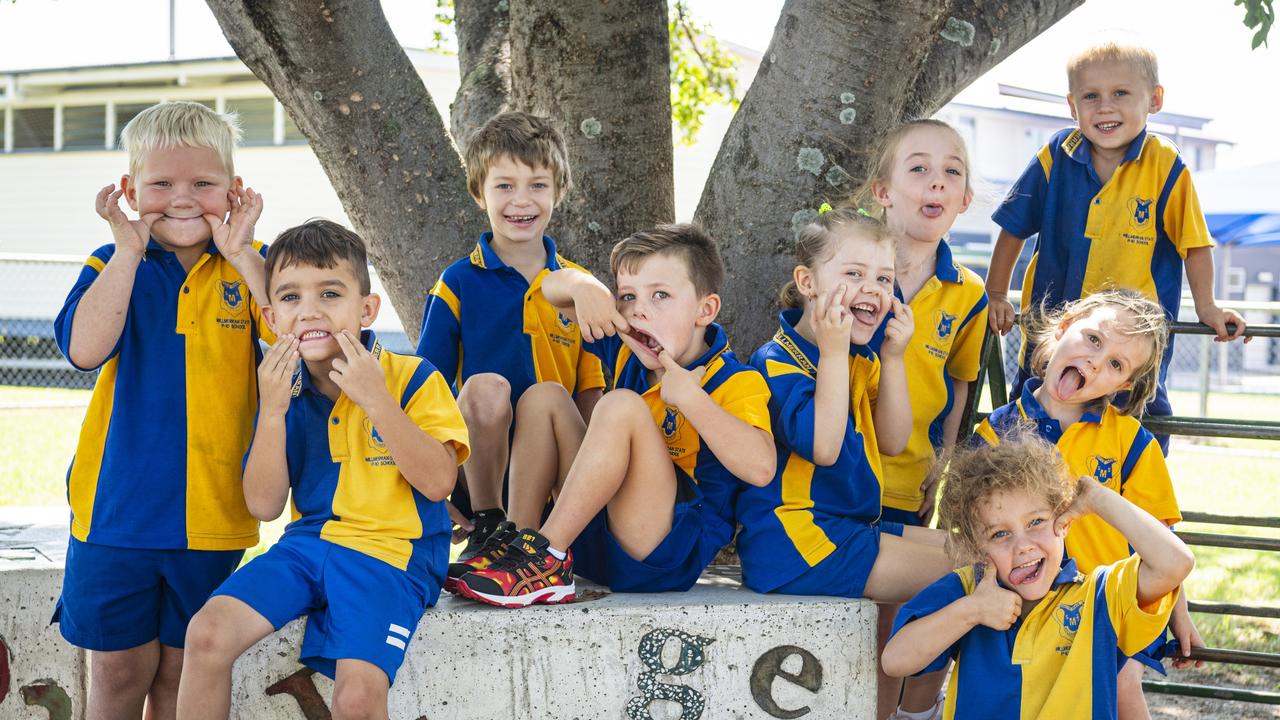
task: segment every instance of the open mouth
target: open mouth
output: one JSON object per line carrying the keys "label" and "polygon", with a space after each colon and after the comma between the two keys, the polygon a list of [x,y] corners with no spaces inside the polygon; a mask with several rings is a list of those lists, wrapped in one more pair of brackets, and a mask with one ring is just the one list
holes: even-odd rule
{"label": "open mouth", "polygon": [[535,214],[531,215],[504,215],[504,219],[511,224],[520,227],[530,227],[538,217],[538,215]]}
{"label": "open mouth", "polygon": [[304,343],[312,341],[319,341],[327,339],[332,336],[330,333],[322,330],[309,330],[299,335],[299,342]]}
{"label": "open mouth", "polygon": [[1120,127],[1122,123],[1118,121],[1112,121],[1110,122],[1097,123],[1094,127],[1104,133],[1109,133],[1114,131]]}
{"label": "open mouth", "polygon": [[861,302],[851,305],[850,309],[856,321],[866,325],[875,325],[879,309],[876,305],[868,302]]}
{"label": "open mouth", "polygon": [[664,348],[655,337],[633,326],[628,332],[628,336],[641,346],[651,352],[654,357],[658,356]]}
{"label": "open mouth", "polygon": [[920,211],[922,215],[931,219],[935,219],[943,215],[944,209],[942,205],[935,203],[923,205]]}
{"label": "open mouth", "polygon": [[1011,569],[1009,573],[1009,584],[1013,586],[1033,583],[1039,579],[1044,565],[1044,558],[1043,558],[1019,565]]}
{"label": "open mouth", "polygon": [[1057,381],[1057,396],[1062,400],[1068,400],[1073,396],[1082,388],[1085,383],[1085,378],[1080,370],[1074,366],[1068,366],[1061,371]]}

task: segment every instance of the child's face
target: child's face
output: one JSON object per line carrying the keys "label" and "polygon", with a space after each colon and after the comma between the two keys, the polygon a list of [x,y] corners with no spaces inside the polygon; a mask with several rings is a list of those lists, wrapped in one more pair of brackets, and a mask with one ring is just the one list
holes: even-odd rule
{"label": "child's face", "polygon": [[557,199],[553,176],[550,169],[543,167],[533,168],[509,156],[501,156],[491,164],[482,187],[483,195],[475,199],[480,207],[486,211],[495,241],[499,246],[531,242],[540,243],[551,217]]}
{"label": "child's face", "polygon": [[841,235],[833,240],[834,254],[814,268],[796,267],[795,279],[798,288],[806,297],[806,312],[811,312],[817,298],[841,285],[845,286],[843,303],[851,312],[853,319],[850,342],[859,345],[867,344],[891,308],[894,283],[894,252],[890,245],[873,241],[857,228],[835,231]]}
{"label": "child's face", "polygon": [[1128,387],[1134,375],[1150,358],[1152,343],[1144,337],[1123,332],[1131,322],[1125,310],[1105,306],[1093,310],[1090,314],[1060,325],[1055,332],[1056,344],[1050,353],[1042,387],[1055,400],[1061,403],[1084,404],[1113,394]]}
{"label": "child's face", "polygon": [[1024,491],[996,493],[988,499],[979,517],[985,539],[984,549],[997,573],[998,580],[1025,600],[1038,601],[1048,593],[1061,568],[1065,536],[1054,532],[1055,515],[1047,502]]}
{"label": "child's face", "polygon": [[362,295],[356,278],[348,260],[340,259],[334,268],[323,268],[302,264],[296,264],[274,269],[269,290],[270,306],[263,308],[264,315],[276,335],[293,334],[299,338],[299,351],[304,362],[324,362],[343,355],[335,335],[345,329],[358,338],[362,328],[370,326],[376,316],[381,300],[376,294]]}
{"label": "child's face", "polygon": [[1079,68],[1072,79],[1072,89],[1068,97],[1068,102],[1081,130],[1094,148],[1121,154],[1145,126],[1149,114],[1159,112],[1163,103],[1163,86],[1150,87],[1134,64],[1121,61],[1089,63]]}
{"label": "child's face", "polygon": [[888,182],[884,184],[877,183],[873,190],[875,198],[885,209],[886,223],[894,230],[918,241],[933,243],[943,237],[950,229],[958,215],[966,210],[973,196],[967,189],[968,170],[953,133],[939,127],[921,126],[910,130],[897,145]]}
{"label": "child's face", "polygon": [[212,228],[204,216],[211,215],[223,220],[229,209],[228,192],[242,184],[240,177],[230,177],[218,153],[211,148],[183,146],[150,150],[143,158],[136,176],[125,176],[121,181],[129,206],[142,217],[153,215],[158,216],[151,228],[152,237],[165,249],[175,252],[185,249],[202,248],[212,236]]}
{"label": "child's face", "polygon": [[630,324],[630,331],[622,335],[622,340],[649,371],[662,368],[657,356],[664,349],[682,366],[694,361],[703,350],[700,340],[706,328],[719,312],[720,298],[714,293],[699,297],[684,260],[676,254],[665,253],[648,256],[630,270],[619,269],[617,276],[617,309]]}

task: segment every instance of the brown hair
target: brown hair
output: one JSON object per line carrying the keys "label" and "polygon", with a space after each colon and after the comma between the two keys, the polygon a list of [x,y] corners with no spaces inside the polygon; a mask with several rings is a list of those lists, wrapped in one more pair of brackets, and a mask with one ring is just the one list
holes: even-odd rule
{"label": "brown hair", "polygon": [[1051,354],[1058,341],[1055,335],[1059,327],[1089,316],[1096,310],[1103,307],[1115,307],[1119,312],[1118,330],[1125,335],[1145,337],[1151,344],[1151,354],[1142,365],[1133,369],[1130,379],[1131,386],[1126,402],[1116,408],[1123,414],[1136,416],[1155,396],[1158,388],[1160,367],[1168,344],[1169,323],[1163,308],[1135,291],[1126,289],[1105,289],[1051,310],[1043,306],[1022,321],[1025,335],[1036,345],[1031,357],[1031,370],[1036,377],[1043,377]]}
{"label": "brown hair", "polygon": [[357,281],[362,295],[370,295],[371,287],[365,244],[356,233],[331,220],[313,219],[302,224],[282,231],[269,246],[265,262],[267,288],[270,293],[272,277],[276,270],[295,265],[300,265],[327,269],[336,267],[341,260],[347,260]]}
{"label": "brown hair", "polygon": [[619,270],[632,271],[645,259],[651,256],[664,254],[679,257],[684,263],[698,295],[702,297],[718,292],[724,280],[724,265],[716,243],[701,227],[693,224],[681,223],[659,225],[649,230],[637,232],[614,245],[610,257],[610,267],[616,281]]}
{"label": "brown hair", "polygon": [[967,194],[973,194],[974,190],[971,180],[972,166],[965,142],[960,134],[950,125],[940,120],[926,118],[907,122],[895,128],[886,135],[877,148],[875,165],[872,171],[851,197],[852,204],[865,210],[877,219],[883,219],[885,209],[874,197],[874,184],[888,185],[892,174],[895,157],[901,143],[914,130],[924,127],[940,129],[952,135],[954,139],[957,151],[965,167],[965,190]]}
{"label": "brown hair", "polygon": [[956,563],[982,562],[987,557],[983,549],[987,541],[981,519],[986,505],[994,495],[1001,493],[1023,492],[1046,501],[1056,517],[1065,511],[1075,498],[1076,483],[1057,448],[1038,436],[1034,426],[1021,421],[996,444],[953,449],[936,462],[931,472],[940,484],[938,503],[940,528],[946,532],[946,551]]}
{"label": "brown hair", "polygon": [[[835,252],[835,243],[844,236],[845,231],[858,231],[873,243],[889,245],[891,249],[896,246],[897,235],[881,222],[851,207],[842,207],[822,213],[814,220],[801,228],[797,233],[795,253],[797,263],[811,269],[830,258]],[[792,278],[780,291],[779,302],[785,308],[804,307],[804,298]]]}
{"label": "brown hair", "polygon": [[561,134],[546,118],[522,112],[506,112],[494,116],[468,137],[465,148],[464,159],[467,172],[467,185],[469,193],[476,198],[482,197],[484,182],[493,163],[504,157],[509,157],[531,168],[544,167],[551,171],[557,203],[561,200],[572,185],[570,166],[564,140]]}
{"label": "brown hair", "polygon": [[1148,90],[1154,90],[1159,84],[1157,59],[1153,51],[1146,47],[1137,44],[1108,41],[1091,46],[1076,54],[1068,61],[1067,70],[1070,92],[1074,92],[1076,75],[1084,66],[1097,63],[1116,62],[1127,63],[1134,67],[1148,85]]}

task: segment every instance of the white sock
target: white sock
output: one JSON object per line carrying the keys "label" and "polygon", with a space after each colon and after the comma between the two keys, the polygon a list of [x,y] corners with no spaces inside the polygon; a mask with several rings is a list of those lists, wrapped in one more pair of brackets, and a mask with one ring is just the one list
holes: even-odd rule
{"label": "white sock", "polygon": [[558,560],[562,560],[566,559],[566,553],[553,547],[548,546],[548,550],[550,554]]}
{"label": "white sock", "polygon": [[934,715],[936,707],[917,712],[912,712],[906,711],[902,708],[898,707],[893,717],[902,720],[928,720]]}

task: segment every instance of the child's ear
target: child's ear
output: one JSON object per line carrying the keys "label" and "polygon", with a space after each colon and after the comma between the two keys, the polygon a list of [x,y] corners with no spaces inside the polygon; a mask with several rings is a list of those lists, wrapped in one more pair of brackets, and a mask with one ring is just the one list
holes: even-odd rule
{"label": "child's ear", "polygon": [[886,208],[892,207],[892,203],[889,198],[887,185],[879,180],[872,181],[871,189],[872,197],[878,202],[881,207]]}
{"label": "child's ear", "polygon": [[484,200],[483,195],[471,194],[471,196],[482,211],[488,211]]}
{"label": "child's ear", "polygon": [[701,299],[698,316],[694,324],[699,327],[705,327],[714,321],[721,308],[721,299],[719,295],[715,293],[710,293]]}
{"label": "child's ear", "polygon": [[260,309],[264,320],[266,321],[268,327],[274,334],[278,335],[281,333],[277,332],[273,309],[269,306],[262,306]]}
{"label": "child's ear", "polygon": [[237,193],[243,190],[244,186],[243,178],[237,175],[232,177],[231,189]]}
{"label": "child's ear", "polygon": [[795,266],[793,270],[793,280],[802,297],[809,299],[813,298],[815,294],[812,270],[803,264]]}
{"label": "child's ear", "polygon": [[1162,85],[1156,85],[1152,92],[1152,95],[1149,110],[1149,114],[1155,114],[1161,111],[1163,105],[1164,93],[1164,89]]}
{"label": "child's ear", "polygon": [[130,175],[126,174],[121,177],[119,185],[122,191],[127,203],[132,210],[136,211],[138,210],[136,185],[132,181]]}
{"label": "child's ear", "polygon": [[1061,339],[1071,324],[1072,320],[1065,317],[1058,325],[1054,332],[1054,337],[1057,341]]}
{"label": "child's ear", "polygon": [[375,293],[371,293],[362,299],[361,321],[361,327],[366,328],[370,327],[376,318],[380,307],[381,299],[379,295]]}
{"label": "child's ear", "polygon": [[973,199],[974,192],[970,189],[967,189],[965,193],[959,212],[960,214],[966,212]]}
{"label": "child's ear", "polygon": [[1067,97],[1066,97],[1072,119],[1078,121],[1078,117],[1076,108],[1072,94],[1068,93]]}

